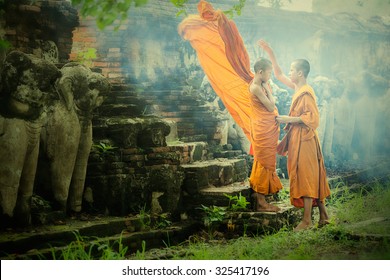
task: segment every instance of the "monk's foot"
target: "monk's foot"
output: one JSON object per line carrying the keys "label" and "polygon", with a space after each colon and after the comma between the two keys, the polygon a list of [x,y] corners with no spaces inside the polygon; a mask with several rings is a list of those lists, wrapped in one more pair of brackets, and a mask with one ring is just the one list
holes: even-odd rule
{"label": "monk's foot", "polygon": [[256,210],[258,212],[279,212],[281,209],[280,208],[276,206],[271,204],[268,204],[263,206],[259,205],[258,206]]}
{"label": "monk's foot", "polygon": [[331,223],[327,220],[319,220],[318,224],[318,228],[321,228]]}
{"label": "monk's foot", "polygon": [[311,222],[309,223],[302,221],[294,228],[294,230],[292,231],[297,232],[304,230],[310,229],[312,227],[312,223]]}

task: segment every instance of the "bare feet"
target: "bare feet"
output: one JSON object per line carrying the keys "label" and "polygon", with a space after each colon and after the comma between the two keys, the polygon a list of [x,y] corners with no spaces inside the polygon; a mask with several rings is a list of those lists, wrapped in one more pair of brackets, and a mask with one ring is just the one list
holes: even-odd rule
{"label": "bare feet", "polygon": [[318,228],[321,228],[331,223],[327,220],[324,220],[320,219],[318,223]]}
{"label": "bare feet", "polygon": [[281,209],[278,207],[274,205],[270,204],[267,204],[263,206],[259,205],[257,207],[256,211],[259,212],[279,212]]}
{"label": "bare feet", "polygon": [[303,221],[301,221],[294,229],[293,231],[296,232],[304,230],[309,229],[312,227],[312,223],[310,221],[310,223]]}
{"label": "bare feet", "polygon": [[265,195],[259,193],[255,193],[253,194],[254,204],[254,211],[261,212],[279,212],[281,209],[278,207],[267,202],[265,196]]}

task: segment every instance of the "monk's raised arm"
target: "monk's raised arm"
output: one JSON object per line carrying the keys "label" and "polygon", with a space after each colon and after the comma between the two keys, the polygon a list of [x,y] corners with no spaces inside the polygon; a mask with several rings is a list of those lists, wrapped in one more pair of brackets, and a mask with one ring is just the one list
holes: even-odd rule
{"label": "monk's raised arm", "polygon": [[295,89],[295,85],[293,83],[283,72],[277,61],[276,57],[272,49],[268,43],[264,40],[262,40],[262,39],[258,41],[258,45],[267,53],[272,63],[275,76],[278,80],[287,86],[293,89]]}

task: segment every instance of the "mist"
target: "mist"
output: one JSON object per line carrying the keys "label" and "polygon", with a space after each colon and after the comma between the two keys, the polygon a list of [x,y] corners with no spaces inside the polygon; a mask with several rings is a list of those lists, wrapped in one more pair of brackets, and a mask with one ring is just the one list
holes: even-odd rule
{"label": "mist", "polygon": [[[257,5],[256,1],[247,1],[241,15],[234,18],[252,63],[264,54],[256,43],[260,39],[265,39],[271,45],[284,72],[288,73],[291,62],[297,58],[305,58],[311,63],[311,70],[308,81],[315,89],[321,114],[320,126],[318,130],[327,167],[351,167],[353,163],[366,165],[381,158],[388,157],[390,153],[389,134],[390,105],[389,73],[390,47],[390,36],[387,18],[379,16],[361,16],[357,14],[337,13],[331,16],[318,13],[267,8]],[[128,20],[116,33],[109,29],[97,32],[98,52],[103,57],[110,57],[110,49],[119,47],[121,56],[117,58],[122,64],[123,74],[103,73],[111,77],[117,77],[133,84],[145,91],[145,88],[160,91],[189,87],[193,90],[201,90],[204,74],[197,59],[196,54],[188,42],[184,41],[177,33],[177,26],[183,18],[175,16],[175,9],[171,4],[160,1],[150,1],[146,8],[130,9]],[[279,112],[288,113],[292,92],[287,89],[274,78],[274,83],[284,89],[277,95]],[[209,1],[217,8],[223,10],[231,8],[235,1]],[[189,13],[196,13],[196,0],[188,3]],[[322,1],[311,1],[313,10],[324,7]],[[77,42],[72,49],[77,53]],[[334,2],[328,12],[334,8]]]}

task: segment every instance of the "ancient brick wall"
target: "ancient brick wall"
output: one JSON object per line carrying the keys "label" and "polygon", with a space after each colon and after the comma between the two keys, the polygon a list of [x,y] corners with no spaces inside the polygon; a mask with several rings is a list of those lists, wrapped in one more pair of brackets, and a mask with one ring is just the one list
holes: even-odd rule
{"label": "ancient brick wall", "polygon": [[[61,63],[68,61],[72,46],[72,31],[78,24],[78,19],[77,10],[72,7],[69,2],[56,0],[42,1],[27,1],[19,0],[13,1],[5,0],[3,6],[5,11],[0,22],[0,35],[12,45],[11,48],[41,57],[48,56],[56,58]],[[55,44],[56,48],[53,48],[51,41]],[[59,53],[55,53],[57,48]]]}

